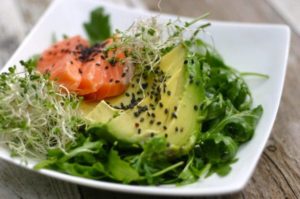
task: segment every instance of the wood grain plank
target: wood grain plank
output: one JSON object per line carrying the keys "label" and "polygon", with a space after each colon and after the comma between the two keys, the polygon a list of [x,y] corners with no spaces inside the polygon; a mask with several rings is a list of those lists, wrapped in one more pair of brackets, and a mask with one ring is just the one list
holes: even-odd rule
{"label": "wood grain plank", "polygon": [[270,5],[272,5],[283,18],[291,24],[299,36],[300,34],[300,1],[298,0],[266,0],[268,1]]}
{"label": "wood grain plank", "polygon": [[19,9],[21,15],[26,26],[26,32],[29,32],[32,28],[39,18],[43,13],[49,4],[50,4],[51,0],[13,0],[15,1],[17,6]]}
{"label": "wood grain plank", "polygon": [[0,198],[14,198],[33,199],[37,199],[41,198],[46,199],[58,198],[62,199],[66,198],[75,199],[80,199],[80,195],[75,185],[61,181],[50,178],[24,169],[8,163],[4,161],[0,161]]}
{"label": "wood grain plank", "polygon": [[[300,98],[300,90],[299,88],[300,80],[297,76],[299,70],[300,56],[300,37],[293,33],[292,43],[286,82],[280,107],[273,131],[272,136],[255,172],[253,177],[244,191],[233,195],[224,196],[223,198],[297,198],[300,194],[300,161],[300,155],[297,148],[300,144],[299,128],[300,114],[299,108],[300,106],[300,100],[294,100]],[[80,198],[80,193],[82,198],[114,198],[118,199],[135,198],[154,198],[150,196],[144,196],[111,192],[79,186],[79,191],[76,186],[36,174],[19,168],[4,162],[0,160],[0,198]],[[233,0],[222,0],[224,1],[210,0],[201,1],[193,0],[189,0],[185,1],[177,0],[168,1],[164,0],[161,4],[162,11],[181,15],[192,16],[198,16],[205,12],[210,11],[212,19],[254,22],[286,23],[285,19],[279,14],[268,4],[264,1],[258,0],[254,0],[250,1],[244,0],[237,1]],[[28,31],[38,18],[38,14],[30,13],[29,5],[31,5],[31,12],[42,12],[49,0],[39,1],[37,0],[14,0],[19,3],[22,15],[27,22],[25,29]],[[10,42],[7,36],[5,38],[0,36],[0,65],[1,63],[1,53],[6,58],[9,54],[9,50],[5,49],[8,45],[17,46],[12,42],[19,36],[13,37]],[[153,10],[157,10],[157,2],[154,0],[145,1]],[[3,18],[0,12],[0,31],[3,24]],[[9,43],[1,46],[1,41]],[[3,5],[1,0],[0,11]],[[11,33],[5,35],[11,36]],[[28,2],[27,6],[24,2]]]}
{"label": "wood grain plank", "polygon": [[0,30],[1,34],[0,39],[0,69],[2,66],[13,51],[15,50],[19,43],[21,41],[25,34],[25,26],[23,25],[23,21],[21,16],[19,13],[18,9],[16,9],[16,5],[14,1],[10,0],[3,0],[1,1],[0,12]]}

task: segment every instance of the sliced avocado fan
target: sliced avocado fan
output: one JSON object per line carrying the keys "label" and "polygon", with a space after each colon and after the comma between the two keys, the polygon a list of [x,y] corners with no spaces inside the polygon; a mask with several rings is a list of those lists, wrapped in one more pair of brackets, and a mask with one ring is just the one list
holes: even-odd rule
{"label": "sliced avocado fan", "polygon": [[[149,78],[148,87],[143,93],[144,97],[137,104],[130,108],[126,109],[116,109],[111,107],[108,103],[101,102],[86,116],[93,124],[91,128],[100,127],[97,133],[107,133],[116,140],[127,143],[137,144],[141,144],[154,137],[165,137],[168,143],[169,148],[184,153],[188,152],[193,146],[200,131],[201,125],[199,107],[204,98],[204,89],[201,83],[200,75],[200,69],[192,68],[185,64],[186,50],[183,45],[180,45],[161,58],[159,69],[155,71],[163,74],[163,78],[157,79]],[[123,95],[124,101],[128,102],[128,96]],[[137,82],[131,82],[136,85],[131,88],[139,86]],[[122,98],[118,97],[118,103],[122,102]]]}

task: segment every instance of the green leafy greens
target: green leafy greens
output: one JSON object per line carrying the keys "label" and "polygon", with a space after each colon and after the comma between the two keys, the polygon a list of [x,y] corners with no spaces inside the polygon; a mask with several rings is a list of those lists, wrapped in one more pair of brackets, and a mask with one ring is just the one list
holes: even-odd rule
{"label": "green leafy greens", "polygon": [[[43,167],[58,170],[73,175],[125,183],[144,184],[150,184],[154,185],[175,183],[179,185],[188,184],[197,181],[200,177],[204,177],[216,173],[221,176],[227,175],[231,169],[230,165],[236,161],[235,156],[241,144],[250,140],[254,133],[254,130],[263,112],[261,105],[251,110],[252,104],[252,98],[248,87],[242,77],[238,72],[226,65],[215,51],[211,47],[200,40],[196,39],[192,41],[187,39],[184,44],[189,50],[186,58],[185,65],[193,70],[201,70],[201,76],[197,77],[204,85],[206,97],[201,106],[201,119],[203,124],[194,147],[189,153],[179,157],[170,158],[167,142],[164,137],[153,138],[140,146],[131,145],[125,147],[121,144],[111,142],[100,136],[101,133],[91,130],[87,131],[80,139],[84,139],[84,142],[79,142],[73,149],[82,148],[87,148],[71,158],[65,158],[74,153],[71,147],[66,155],[62,152],[48,154],[48,159],[38,165],[37,168]],[[91,146],[93,142],[99,142],[103,143],[97,152],[86,147]]]}
{"label": "green leafy greens", "polygon": [[[262,106],[253,107],[252,96],[242,74],[225,64],[214,48],[196,37],[210,24],[205,23],[194,29],[188,40],[184,38],[184,33],[201,18],[201,17],[189,23],[183,23],[179,21],[170,21],[166,24],[158,24],[156,18],[135,23],[127,31],[117,31],[118,38],[110,48],[120,49],[127,52],[138,73],[142,74],[154,72],[160,61],[161,57],[179,44],[183,44],[187,50],[187,53],[184,66],[191,71],[200,71],[200,75],[195,76],[194,79],[202,83],[205,90],[205,98],[200,106],[199,117],[202,123],[194,148],[187,153],[180,156],[172,156],[172,152],[168,151],[168,144],[165,137],[155,137],[138,145],[127,145],[118,141],[105,138],[91,128],[81,119],[78,111],[79,99],[60,86],[49,80],[47,76],[43,76],[35,72],[36,60],[32,59],[26,62],[21,62],[25,69],[25,73],[18,74],[15,67],[10,68],[8,73],[0,74],[0,130],[2,139],[15,155],[40,157],[46,154],[47,158],[36,165],[35,169],[46,168],[77,176],[93,179],[120,182],[127,184],[145,184],[149,185],[172,184],[182,185],[192,183],[203,177],[216,173],[221,176],[227,175],[231,169],[231,164],[238,160],[235,157],[240,145],[250,140],[254,134],[255,128],[263,112]],[[90,22],[83,24],[92,44],[98,43],[111,36],[109,16],[105,14],[102,7],[92,11]],[[162,31],[162,27],[167,29],[167,35]]]}
{"label": "green leafy greens", "polygon": [[84,23],[84,27],[89,38],[91,44],[94,44],[102,41],[110,37],[111,35],[110,19],[109,16],[104,13],[104,9],[101,7],[92,11],[90,17],[90,21],[86,23]]}

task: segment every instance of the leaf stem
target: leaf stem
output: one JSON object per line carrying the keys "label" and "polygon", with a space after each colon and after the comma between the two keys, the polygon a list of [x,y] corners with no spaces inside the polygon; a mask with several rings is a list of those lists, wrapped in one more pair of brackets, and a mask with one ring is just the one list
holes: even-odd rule
{"label": "leaf stem", "polygon": [[156,177],[164,174],[165,173],[166,173],[184,164],[184,161],[181,161],[168,167],[164,169],[153,174],[151,177]]}
{"label": "leaf stem", "polygon": [[205,18],[209,16],[210,14],[211,13],[206,13],[196,18],[190,22],[186,24],[186,27],[188,27],[192,25]]}
{"label": "leaf stem", "polygon": [[266,79],[270,78],[269,77],[269,75],[260,73],[250,72],[241,72],[241,74],[240,72],[241,76],[255,76],[260,77]]}

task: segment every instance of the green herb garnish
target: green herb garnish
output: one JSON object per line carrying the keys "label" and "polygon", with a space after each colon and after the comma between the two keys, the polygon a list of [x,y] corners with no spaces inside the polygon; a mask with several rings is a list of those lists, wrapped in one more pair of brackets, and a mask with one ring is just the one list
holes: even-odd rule
{"label": "green herb garnish", "polygon": [[101,7],[92,11],[90,17],[90,21],[86,23],[84,23],[84,27],[87,34],[89,38],[89,40],[91,44],[92,45],[99,42],[103,41],[111,36],[111,32],[110,19],[109,15],[105,14],[104,9]]}

